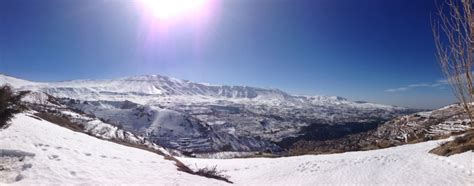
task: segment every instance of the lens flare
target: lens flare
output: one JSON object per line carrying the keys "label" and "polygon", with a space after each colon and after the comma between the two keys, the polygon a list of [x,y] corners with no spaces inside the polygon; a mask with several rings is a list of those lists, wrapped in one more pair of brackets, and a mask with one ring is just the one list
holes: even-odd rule
{"label": "lens flare", "polygon": [[196,15],[203,11],[205,7],[208,0],[138,0],[139,4],[143,7],[143,9],[156,18],[162,20],[172,19],[177,18]]}

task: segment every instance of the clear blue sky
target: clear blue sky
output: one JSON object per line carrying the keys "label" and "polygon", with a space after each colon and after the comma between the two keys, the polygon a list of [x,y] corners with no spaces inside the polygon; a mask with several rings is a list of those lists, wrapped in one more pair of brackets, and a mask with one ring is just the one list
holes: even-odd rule
{"label": "clear blue sky", "polygon": [[145,74],[158,74],[196,81],[216,84],[245,85],[276,88],[295,94],[316,95],[338,95],[354,100],[360,100],[419,108],[436,108],[454,101],[447,85],[438,82],[443,78],[436,62],[430,24],[430,16],[435,10],[433,0],[237,0],[227,0],[215,1],[207,16],[167,21],[155,19],[140,10],[132,0],[0,0],[0,72],[34,81],[54,81],[76,79],[98,79]]}

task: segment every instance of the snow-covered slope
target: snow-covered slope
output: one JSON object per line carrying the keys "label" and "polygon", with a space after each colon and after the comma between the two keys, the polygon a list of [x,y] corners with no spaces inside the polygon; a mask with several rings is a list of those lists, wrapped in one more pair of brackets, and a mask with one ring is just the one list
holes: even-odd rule
{"label": "snow-covered slope", "polygon": [[[413,111],[406,108],[362,102],[355,102],[336,96],[295,96],[276,89],[267,89],[243,86],[223,86],[203,84],[179,79],[155,75],[129,77],[107,80],[78,80],[61,82],[41,83],[18,83],[16,87],[20,90],[29,90],[39,95],[43,93],[60,99],[62,105],[69,108],[79,110],[114,125],[119,126],[142,136],[146,136],[165,147],[194,152],[230,151],[277,151],[282,150],[276,144],[286,138],[302,136],[306,127],[313,125],[347,125],[349,131],[361,123],[381,122]],[[0,75],[0,84],[6,83],[13,84],[19,81],[6,76]]]}
{"label": "snow-covered slope", "polygon": [[474,155],[472,151],[450,157],[441,157],[427,152],[436,147],[441,141],[431,141],[422,143],[402,146],[379,150],[325,155],[310,155],[280,158],[256,158],[234,159],[212,159],[178,158],[189,165],[197,165],[197,167],[216,166],[230,176],[236,185],[382,185],[474,185]]}
{"label": "snow-covered slope", "polygon": [[13,87],[15,88],[19,88],[24,86],[35,85],[39,85],[42,83],[36,83],[29,81],[13,77],[1,74],[0,75],[0,84],[8,84]]}
{"label": "snow-covered slope", "polygon": [[90,185],[95,184],[142,184],[165,185],[224,185],[224,182],[193,175],[178,171],[173,161],[167,160],[162,156],[150,152],[129,147],[106,141],[82,133],[74,132],[43,120],[39,120],[29,116],[29,114],[18,114],[10,127],[0,132],[0,185],[4,183],[12,183],[20,185],[80,184]]}
{"label": "snow-covered slope", "polygon": [[420,112],[409,115],[397,117],[378,128],[374,133],[378,138],[394,141],[398,141],[399,143],[406,143],[422,139],[435,139],[444,136],[448,136],[452,133],[461,133],[469,129],[471,124],[469,118],[460,104],[454,104],[435,110],[423,112]]}
{"label": "snow-covered slope", "polygon": [[[217,180],[200,177],[177,171],[174,162],[165,159],[160,155],[102,140],[82,133],[74,132],[43,120],[38,120],[26,114],[18,114],[13,120],[10,127],[0,132],[0,184],[31,185],[75,184],[92,185],[96,184],[183,185],[226,185],[227,183]],[[411,185],[474,185],[473,152],[468,152],[450,157],[441,157],[427,152],[437,146],[441,141],[426,142],[379,150],[326,155],[312,155],[278,158],[261,158],[231,159],[225,160],[181,158],[179,159],[194,168],[212,167],[216,165],[218,170],[223,170],[236,185],[316,185],[327,184],[334,185],[361,184],[365,185],[384,184]]]}
{"label": "snow-covered slope", "polygon": [[420,112],[408,115],[400,116],[386,122],[376,127],[375,129],[355,134],[346,135],[336,139],[320,140],[302,139],[292,144],[287,148],[291,155],[330,153],[353,151],[383,148],[411,143],[416,143],[430,140],[446,138],[453,135],[461,134],[469,130],[470,126],[469,118],[460,104],[455,104],[435,110]]}

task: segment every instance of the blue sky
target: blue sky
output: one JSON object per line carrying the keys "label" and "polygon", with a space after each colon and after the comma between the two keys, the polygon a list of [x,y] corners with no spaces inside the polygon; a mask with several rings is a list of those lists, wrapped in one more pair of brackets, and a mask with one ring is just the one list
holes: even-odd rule
{"label": "blue sky", "polygon": [[75,79],[98,79],[145,74],[160,74],[198,82],[278,88],[294,94],[316,95],[338,95],[354,100],[360,100],[418,108],[435,108],[454,102],[449,88],[444,82],[436,61],[429,16],[436,10],[433,0],[400,0],[392,1],[370,0],[230,0],[212,1],[213,5],[205,17],[186,18],[169,21],[155,19],[139,9],[134,1],[118,0],[83,0],[79,1],[59,0],[1,0],[0,5],[0,72],[34,81],[55,81]]}

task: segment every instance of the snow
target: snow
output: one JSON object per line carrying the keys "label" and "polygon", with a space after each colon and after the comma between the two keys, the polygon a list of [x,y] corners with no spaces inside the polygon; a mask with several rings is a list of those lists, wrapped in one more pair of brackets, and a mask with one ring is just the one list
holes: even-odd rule
{"label": "snow", "polygon": [[215,166],[226,173],[236,185],[315,185],[328,184],[335,185],[358,184],[367,185],[382,184],[413,185],[470,185],[474,184],[472,157],[472,151],[450,157],[442,157],[427,152],[437,146],[441,141],[432,141],[417,144],[405,145],[386,149],[378,150],[325,155],[309,155],[293,157],[275,158],[220,159],[204,159],[178,158],[186,164],[194,165],[198,167]]}
{"label": "snow", "polygon": [[432,111],[427,111],[423,112],[417,112],[419,113],[416,113],[422,117],[426,117],[426,118],[431,116],[432,115]]}
{"label": "snow", "polygon": [[[244,86],[211,86],[159,75],[147,75],[105,80],[78,80],[59,82],[24,84],[18,90],[30,90],[34,92],[26,97],[25,102],[51,106],[58,102],[63,107],[68,107],[88,114],[109,124],[114,125],[139,135],[144,136],[165,147],[194,152],[215,152],[224,150],[237,151],[262,151],[266,150],[277,151],[281,150],[275,143],[281,141],[285,138],[298,136],[304,133],[303,129],[312,124],[333,125],[351,123],[362,123],[387,120],[405,113],[410,110],[399,107],[360,102],[353,102],[341,97],[333,96],[294,96],[277,89],[267,89]],[[3,81],[17,84],[15,78],[8,78]],[[48,97],[57,98],[54,103],[48,103]],[[92,122],[92,126],[101,126],[96,122]],[[70,102],[65,99],[75,99]],[[108,132],[101,127],[101,131]]]}
{"label": "snow", "polygon": [[438,124],[439,125],[434,125],[430,126],[429,133],[432,134],[437,135],[442,134],[447,135],[453,132],[461,132],[469,129],[471,127],[469,126],[470,120],[468,119],[457,119],[459,120],[449,121],[445,121]]}
{"label": "snow", "polygon": [[[166,160],[161,156],[150,152],[137,149],[98,139],[82,133],[74,132],[43,120],[39,120],[31,117],[26,114],[18,114],[10,127],[0,132],[0,164],[4,169],[0,173],[0,183],[5,182],[21,185],[84,184],[142,184],[165,185],[225,185],[225,182],[201,177],[177,171],[174,162]],[[311,155],[277,158],[213,159],[178,158],[192,168],[199,168],[217,166],[217,170],[223,170],[236,185],[304,185],[329,184],[333,185],[352,184],[372,184],[451,185],[474,185],[472,151],[448,157],[441,157],[427,152],[444,141],[439,140],[378,150],[325,155]]]}
{"label": "snow", "polygon": [[15,88],[18,88],[24,86],[38,84],[40,83],[29,82],[31,81],[24,80],[9,76],[1,74],[0,75],[0,85],[7,84]]}
{"label": "snow", "polygon": [[448,159],[448,162],[449,160],[451,164],[456,164],[461,166],[472,167],[470,168],[474,169],[474,152],[472,151],[468,151],[463,153],[451,155]]}
{"label": "snow", "polygon": [[[11,169],[0,171],[0,182],[12,182],[19,185],[40,185],[63,184],[83,184],[87,185],[94,184],[143,184],[166,185],[187,185],[191,184],[206,185],[224,185],[224,182],[188,174],[179,171],[172,161],[166,160],[162,156],[146,151],[98,139],[82,133],[74,132],[43,120],[34,119],[26,114],[18,114],[8,129],[0,131],[0,165]],[[16,157],[23,157],[24,161],[14,161]]]}
{"label": "snow", "polygon": [[402,110],[406,108],[370,103],[359,103],[353,102],[341,97],[333,96],[294,96],[277,89],[267,89],[254,87],[242,86],[212,85],[204,83],[197,83],[185,80],[181,80],[176,78],[157,75],[148,75],[127,77],[115,79],[97,80],[78,80],[58,82],[42,83],[32,82],[3,75],[0,75],[0,84],[8,83],[15,87],[24,90],[42,91],[59,98],[71,98],[80,100],[97,101],[101,100],[116,101],[122,101],[129,100],[140,104],[163,103],[170,100],[175,103],[214,103],[225,100],[236,103],[258,105],[281,106],[296,106],[300,107],[325,106],[329,105],[346,107],[358,109],[371,109]]}
{"label": "snow", "polygon": [[224,152],[208,153],[199,153],[193,154],[193,157],[199,158],[214,159],[228,159],[242,157],[247,157],[252,156],[258,153],[259,152],[238,152],[226,151],[222,151]]}
{"label": "snow", "polygon": [[48,97],[45,93],[41,92],[37,92],[33,91],[35,92],[31,92],[25,95],[22,99],[23,102],[31,103],[35,104],[39,104],[43,105],[52,106],[53,104],[48,101]]}

